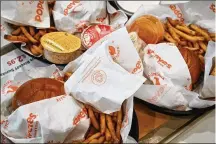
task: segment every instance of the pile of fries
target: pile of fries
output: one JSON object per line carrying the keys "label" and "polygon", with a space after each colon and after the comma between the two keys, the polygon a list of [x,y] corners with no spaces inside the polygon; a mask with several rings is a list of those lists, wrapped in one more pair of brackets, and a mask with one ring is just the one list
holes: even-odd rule
{"label": "pile of fries", "polygon": [[[87,112],[90,119],[91,126],[90,126],[88,131],[85,136],[85,140],[83,141],[73,141],[73,143],[121,143],[121,137],[120,132],[122,124],[123,118],[123,112],[121,107],[121,110],[110,114],[105,114],[101,112],[89,105],[86,105],[85,103],[85,108],[86,108],[88,112]],[[64,75],[63,80],[64,78],[64,82],[67,81],[72,74],[73,73],[67,72]]]}
{"label": "pile of fries", "polygon": [[88,110],[88,115],[90,119],[91,123],[91,125],[85,137],[85,141],[84,139],[83,143],[121,143],[121,137],[120,132],[123,118],[123,114],[122,109],[120,111],[109,114],[110,115],[102,113],[92,107],[88,105],[85,105],[85,106]]}
{"label": "pile of fries", "polygon": [[178,48],[186,48],[194,52],[199,58],[203,69],[204,65],[204,57],[207,48],[208,42],[209,41],[215,41],[215,33],[209,33],[207,30],[200,27],[194,24],[190,24],[188,27],[186,24],[182,23],[178,20],[173,20],[172,18],[168,17],[166,23],[164,23],[165,32],[164,37],[165,42],[168,42],[175,43]]}
{"label": "pile of fries", "polygon": [[54,25],[54,21],[53,19],[52,12],[55,2],[56,1],[48,1],[48,4],[50,16],[50,24],[51,24],[50,28],[44,29],[38,29],[34,27],[30,26],[19,26],[8,23],[8,24],[13,30],[11,33],[11,35],[4,35],[4,39],[5,39],[14,43],[26,43],[26,48],[30,51],[32,55],[36,56],[40,56],[43,55],[43,48],[41,44],[40,43],[40,38],[47,33],[54,32],[58,31],[57,30]]}

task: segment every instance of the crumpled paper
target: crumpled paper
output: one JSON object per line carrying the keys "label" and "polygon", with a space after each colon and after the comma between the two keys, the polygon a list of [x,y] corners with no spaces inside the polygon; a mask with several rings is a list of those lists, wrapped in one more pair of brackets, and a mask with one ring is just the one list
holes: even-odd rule
{"label": "crumpled paper", "polygon": [[205,66],[204,81],[203,87],[201,93],[201,97],[204,98],[209,98],[216,97],[215,94],[215,76],[210,75],[212,67],[216,65],[212,64],[216,62],[215,59],[216,56],[215,51],[216,53],[215,48],[215,42],[211,41],[208,43],[207,50],[205,56],[205,64],[206,64]]}
{"label": "crumpled paper", "polygon": [[[122,141],[126,143],[129,132],[131,128],[133,113],[133,95],[137,89],[141,86],[145,79],[142,75],[143,71],[143,67],[139,67],[139,70],[134,71],[134,68],[136,68],[136,62],[140,60],[139,56],[135,49],[131,40],[125,28],[121,28],[106,36],[100,40],[96,43],[90,48],[81,56],[74,61],[70,62],[65,68],[62,72],[73,72],[73,74],[68,80],[65,84],[65,90],[67,94],[71,94],[74,98],[84,103],[91,105],[102,112],[109,114],[109,113],[117,111],[123,106],[124,117],[121,130]],[[115,48],[114,52],[109,47],[111,46]]]}
{"label": "crumpled paper", "polygon": [[38,28],[46,28],[50,27],[50,18],[49,14],[47,1],[41,0],[37,1],[2,1],[1,4],[1,18],[10,23],[12,23],[18,25],[27,25],[34,26]]}
{"label": "crumpled paper", "polygon": [[[90,121],[87,117],[87,111],[83,105],[76,101],[73,97],[66,95],[59,96],[24,105],[20,107],[14,111],[12,111],[11,106],[11,101],[14,94],[19,86],[30,79],[42,77],[46,77],[58,79],[63,76],[62,75],[58,68],[53,65],[47,67],[32,69],[28,71],[18,73],[12,82],[5,81],[4,85],[1,89],[1,132],[6,138],[15,143],[55,143],[59,142],[61,143],[66,142],[70,143],[75,140],[82,140],[90,125]],[[76,137],[68,137],[68,135],[76,135]],[[2,78],[7,80],[7,77]]]}
{"label": "crumpled paper", "polygon": [[112,7],[109,3],[110,2],[102,1],[56,1],[55,6],[53,12],[54,20],[56,27],[59,31],[65,31],[70,33],[81,32],[82,32],[84,28],[85,28],[91,24],[105,24],[113,26],[116,29],[123,26],[126,21],[128,20],[126,15],[122,11],[118,11]]}
{"label": "crumpled paper", "polygon": [[[174,70],[178,74],[176,75],[168,71],[164,71],[162,67],[158,68],[158,62],[149,64],[149,57],[144,56],[144,73],[150,69],[154,73],[159,72],[160,76],[156,79],[147,76],[147,78],[151,80],[154,84],[159,84],[161,79],[165,77],[166,82],[163,79],[162,84],[164,85],[153,85],[145,84],[135,93],[135,97],[146,101],[159,106],[182,111],[186,110],[190,110],[192,108],[203,108],[208,107],[214,105],[214,102],[200,99],[198,93],[189,91],[187,90],[190,83],[191,79],[188,74],[188,70],[180,69],[185,66],[185,62],[182,62],[180,65],[178,64],[179,69]],[[137,18],[143,15],[148,14],[158,17],[161,21],[165,21],[166,17],[170,17],[174,19],[178,19],[183,22],[188,23],[194,23],[202,27],[207,29],[211,32],[215,32],[215,26],[212,25],[215,23],[215,13],[213,7],[214,3],[213,1],[197,2],[190,1],[190,2],[174,4],[171,5],[165,2],[163,4],[151,6],[141,6],[133,16],[129,20],[125,25],[128,26]],[[169,51],[160,52],[158,58],[164,57],[165,61],[163,65],[168,61],[171,62],[175,61],[177,55],[172,53],[171,55],[163,56],[165,54],[170,54]],[[181,82],[183,84],[179,84],[179,78],[183,78]],[[155,45],[156,48],[159,45]],[[207,62],[206,65],[210,65]],[[188,77],[188,83],[186,82]],[[172,86],[170,82],[172,82]]]}

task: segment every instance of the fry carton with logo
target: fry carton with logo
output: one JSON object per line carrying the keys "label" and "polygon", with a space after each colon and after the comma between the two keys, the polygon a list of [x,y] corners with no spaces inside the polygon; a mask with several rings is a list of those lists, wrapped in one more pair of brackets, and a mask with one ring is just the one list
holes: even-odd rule
{"label": "fry carton with logo", "polygon": [[142,63],[136,50],[125,28],[121,28],[104,37],[87,50],[87,52],[76,60],[68,64],[63,71],[66,72],[73,72],[72,76],[66,81],[65,86],[65,90],[67,94],[72,95],[75,99],[91,106],[95,109],[107,115],[115,113],[123,108],[123,122],[122,122],[119,134],[121,134],[122,141],[125,142],[129,133],[131,126],[133,110],[133,95],[139,88],[146,79],[142,76],[143,70]]}

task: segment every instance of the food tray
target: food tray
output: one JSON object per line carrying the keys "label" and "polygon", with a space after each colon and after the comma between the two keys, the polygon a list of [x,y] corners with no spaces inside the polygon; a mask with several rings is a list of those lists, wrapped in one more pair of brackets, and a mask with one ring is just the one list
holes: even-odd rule
{"label": "food tray", "polygon": [[173,110],[166,108],[160,107],[147,102],[139,99],[138,98],[134,98],[138,101],[142,103],[148,107],[149,108],[157,112],[173,116],[183,116],[196,115],[201,114],[207,111],[211,110],[215,108],[215,105],[205,108],[199,109],[195,109],[195,108],[191,110],[187,111],[181,111]]}

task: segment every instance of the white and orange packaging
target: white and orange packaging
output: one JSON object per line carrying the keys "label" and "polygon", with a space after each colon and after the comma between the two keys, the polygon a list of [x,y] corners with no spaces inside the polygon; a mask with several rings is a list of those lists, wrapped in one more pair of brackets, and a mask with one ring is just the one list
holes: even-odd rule
{"label": "white and orange packaging", "polygon": [[104,113],[108,114],[119,110],[124,102],[124,116],[121,130],[121,134],[123,142],[126,142],[131,126],[132,122],[133,112],[133,95],[139,88],[146,79],[142,76],[143,74],[143,68],[142,63],[126,29],[127,28],[122,28],[115,31],[104,37],[96,43],[81,56],[77,59],[68,64],[62,72],[73,72],[73,75],[66,81],[65,86],[65,90],[67,94],[72,95],[76,99],[84,103],[89,104],[98,110]]}
{"label": "white and orange packaging", "polygon": [[6,21],[14,24],[23,25],[28,25],[33,26],[39,28],[46,28],[50,27],[50,18],[49,14],[47,1],[43,0],[38,0],[40,1],[2,1],[1,4],[1,17]]}
{"label": "white and orange packaging", "polygon": [[1,92],[1,134],[3,135],[2,140],[4,142],[10,141],[14,143],[71,143],[72,141],[81,140],[83,139],[88,129],[90,124],[90,120],[87,116],[87,111],[83,105],[75,100],[74,98],[68,95],[63,95],[43,100],[25,105],[20,107],[14,111],[11,110],[11,101],[14,94],[17,88],[25,82],[31,79],[41,77],[58,78],[62,75],[59,69],[54,65],[46,67],[32,68],[33,69],[23,72],[17,73],[13,80],[11,80],[5,83]]}
{"label": "white and orange packaging", "polygon": [[70,33],[81,32],[90,25],[93,24],[101,24],[110,25],[114,27],[112,28],[118,28],[123,26],[124,24],[128,19],[126,15],[122,11],[118,11],[112,7],[109,3],[110,2],[102,1],[85,1],[75,0],[72,0],[68,1],[56,1],[53,12],[54,20],[56,28],[60,31],[65,31]]}

